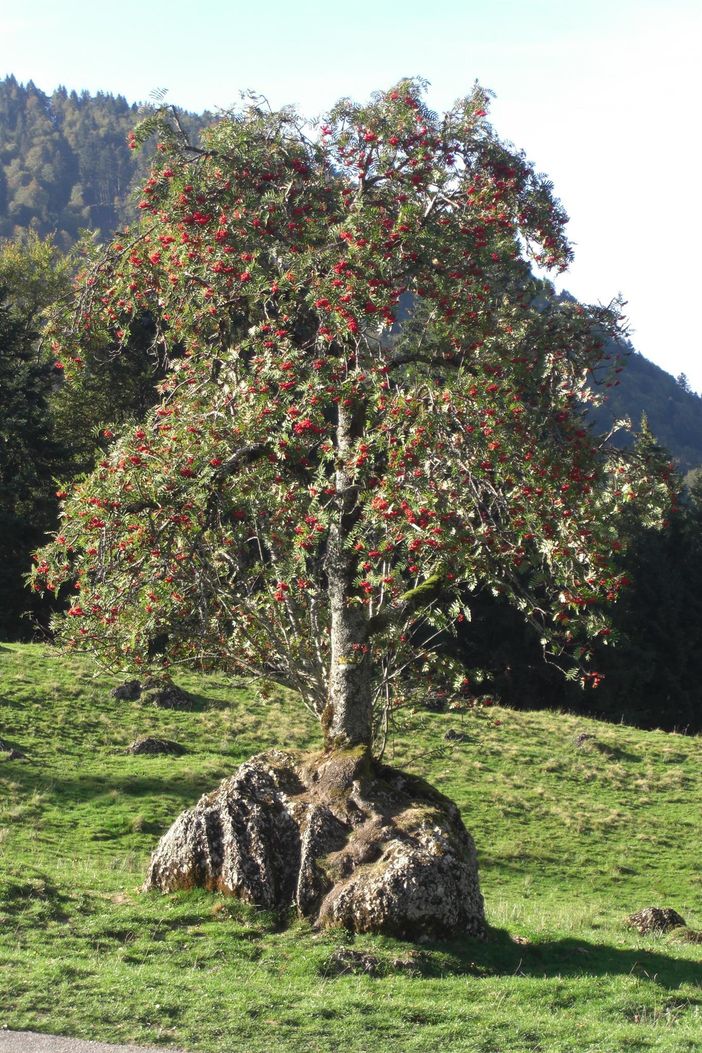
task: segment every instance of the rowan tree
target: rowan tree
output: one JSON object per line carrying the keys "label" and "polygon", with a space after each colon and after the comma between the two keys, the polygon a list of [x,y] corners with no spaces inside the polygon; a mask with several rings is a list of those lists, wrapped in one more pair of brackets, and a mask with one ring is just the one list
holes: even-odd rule
{"label": "rowan tree", "polygon": [[584,424],[582,409],[601,376],[603,339],[618,328],[616,311],[546,298],[531,269],[563,270],[571,259],[562,207],[522,154],[499,140],[487,119],[488,94],[479,87],[441,118],[427,108],[421,81],[405,81],[362,106],[343,99],[315,129],[290,110],[271,112],[259,98],[213,124],[200,148],[191,147],[167,111],[148,119],[133,138],[134,145],[159,129],[159,160],[142,191],[140,225],[117,236],[81,280],[76,307],[53,326],[54,350],[67,375],[80,368],[83,346],[101,334],[126,345],[132,328],[147,312],[154,325],[153,349],[171,364],[158,404],[141,424],[116,437],[107,456],[66,496],[60,533],[37,557],[35,589],[75,582],[75,597],[60,632],[70,646],[89,650],[113,668],[173,672],[182,665],[264,675],[292,687],[322,722],[327,747],[370,745],[374,730],[420,672],[435,680],[464,674],[430,649],[433,637],[466,617],[463,596],[480,584],[508,597],[552,639],[581,648],[607,629],[603,608],[623,586],[610,558],[619,546],[617,516],[633,502],[651,523],[665,500],[666,478],[649,474],[644,458],[607,447]]}

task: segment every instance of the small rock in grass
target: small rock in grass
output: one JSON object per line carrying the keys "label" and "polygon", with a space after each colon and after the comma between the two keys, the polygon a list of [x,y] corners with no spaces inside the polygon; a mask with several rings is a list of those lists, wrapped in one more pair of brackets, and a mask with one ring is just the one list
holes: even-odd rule
{"label": "small rock in grass", "polygon": [[167,755],[180,756],[187,752],[185,747],[171,740],[161,739],[155,737],[143,736],[134,741],[131,745],[127,747],[126,752],[135,755]]}
{"label": "small rock in grass", "polygon": [[468,734],[451,729],[449,729],[444,736],[445,741],[466,742],[470,741],[470,737]]}
{"label": "small rock in grass", "polygon": [[641,934],[658,933],[664,933],[672,929],[687,926],[685,921],[673,908],[648,907],[632,914],[626,919],[629,926],[637,929]]}
{"label": "small rock in grass", "polygon": [[678,941],[696,944],[702,944],[702,931],[689,928],[686,925],[673,930],[673,937]]}
{"label": "small rock in grass", "polygon": [[409,951],[407,954],[394,958],[390,963],[393,970],[412,975],[420,975],[428,960],[425,953],[418,951]]}
{"label": "small rock in grass", "polygon": [[26,759],[26,754],[20,749],[4,739],[0,738],[0,753],[6,753],[6,760],[13,760]]}
{"label": "small rock in grass", "polygon": [[585,743],[594,739],[594,735],[590,733],[586,732],[581,732],[576,736],[574,740],[574,744],[577,748],[581,748]]}
{"label": "small rock in grass", "polygon": [[181,710],[191,710],[193,706],[193,698],[170,681],[153,681],[146,684],[142,690],[141,699],[143,703],[150,704],[162,709]]}
{"label": "small rock in grass", "polygon": [[128,681],[112,690],[111,696],[117,700],[132,701],[139,699],[142,690],[140,681],[135,679]]}
{"label": "small rock in grass", "polygon": [[363,974],[371,976],[378,976],[380,962],[378,958],[370,954],[358,951],[345,947],[339,947],[330,955],[325,964],[324,971],[326,975],[340,976],[346,974]]}
{"label": "small rock in grass", "polygon": [[423,708],[431,712],[442,713],[446,711],[449,701],[449,697],[446,691],[436,690],[427,694],[422,701]]}

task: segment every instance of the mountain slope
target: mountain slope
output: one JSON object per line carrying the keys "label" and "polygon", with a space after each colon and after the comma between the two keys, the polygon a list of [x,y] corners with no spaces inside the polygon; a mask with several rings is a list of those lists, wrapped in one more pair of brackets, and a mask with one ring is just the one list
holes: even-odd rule
{"label": "mountain slope", "polygon": [[[599,430],[607,431],[616,420],[629,417],[635,430],[640,426],[642,415],[646,416],[650,430],[660,444],[669,451],[680,471],[684,473],[702,464],[702,399],[682,383],[630,347],[624,359],[624,368],[619,376],[620,384],[608,389],[604,405],[593,412],[593,420]],[[633,435],[624,435],[618,441],[633,442]]]}
{"label": "mountain slope", "polygon": [[[82,228],[98,230],[103,237],[109,237],[116,227],[133,218],[132,193],[145,179],[154,149],[147,149],[134,156],[127,146],[127,136],[143,115],[143,110],[122,97],[100,92],[95,96],[59,88],[49,97],[31,82],[24,86],[10,75],[0,82],[0,237],[14,237],[28,228],[42,235],[54,233],[58,244],[65,250],[76,240]],[[200,117],[183,114],[184,124],[193,135],[213,118],[206,114]]]}

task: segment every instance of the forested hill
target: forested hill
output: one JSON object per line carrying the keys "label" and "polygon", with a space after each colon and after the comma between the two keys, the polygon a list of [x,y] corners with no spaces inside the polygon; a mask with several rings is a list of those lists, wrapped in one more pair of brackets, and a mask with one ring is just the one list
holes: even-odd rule
{"label": "forested hill", "polygon": [[[95,229],[105,236],[132,217],[132,191],[143,181],[150,162],[149,149],[134,155],[127,146],[127,136],[142,115],[141,109],[121,96],[70,92],[61,87],[48,97],[31,82],[23,86],[11,75],[0,82],[0,237],[11,238],[29,228],[42,235],[53,234],[60,248],[69,248],[83,228]],[[211,116],[183,116],[194,134]]]}
{"label": "forested hill", "polygon": [[[635,432],[639,429],[642,416],[646,416],[650,430],[660,444],[668,449],[682,474],[702,464],[702,399],[690,389],[683,375],[678,380],[631,348],[625,357],[619,385],[608,389],[605,404],[593,413],[598,430],[607,430],[615,420],[627,417],[631,419]],[[633,441],[633,435],[628,436],[624,432],[624,441]]]}
{"label": "forested hill", "polygon": [[[25,86],[11,76],[0,82],[0,238],[14,238],[27,230],[54,236],[59,247],[67,250],[84,228],[98,231],[103,238],[135,216],[134,192],[145,179],[153,151],[145,149],[135,154],[127,147],[127,136],[144,112],[121,96],[70,92],[61,87],[48,96],[30,82]],[[628,416],[637,429],[644,413],[655,436],[667,448],[683,471],[702,465],[702,399],[638,353],[631,352],[619,386],[609,390],[607,404],[595,414],[598,428],[605,429],[616,419]],[[194,139],[213,116],[182,115],[183,123]]]}

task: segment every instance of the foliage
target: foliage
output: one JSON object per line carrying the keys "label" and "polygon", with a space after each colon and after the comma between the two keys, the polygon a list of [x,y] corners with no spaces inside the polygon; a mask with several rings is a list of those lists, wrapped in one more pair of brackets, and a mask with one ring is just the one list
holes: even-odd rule
{"label": "foliage", "polygon": [[[139,108],[120,97],[101,92],[94,96],[60,88],[48,97],[32,83],[21,85],[11,75],[0,83],[0,237],[16,238],[28,231],[55,235],[56,243],[65,250],[79,238],[81,229],[97,230],[103,239],[110,236],[115,229],[135,219],[134,195],[145,179],[153,152],[153,142],[140,152],[129,151],[126,140],[140,114]],[[637,427],[643,411],[648,415],[653,430],[683,472],[702,463],[702,404],[682,373],[676,380],[637,353],[627,344],[628,366],[608,392],[601,409],[591,415],[599,429],[608,430],[614,421],[628,416]],[[195,139],[211,119],[210,115],[179,114],[179,119]]]}
{"label": "foliage", "polygon": [[[52,239],[29,234],[14,241],[0,242],[0,435],[0,508],[1,536],[0,605],[0,637],[7,639],[30,637],[37,619],[46,626],[50,609],[36,594],[31,605],[22,580],[30,570],[31,554],[57,524],[58,511],[57,494],[63,492],[60,482],[94,467],[100,433],[110,425],[119,426],[126,420],[140,419],[155,400],[155,382],[162,372],[147,351],[152,335],[148,319],[136,326],[124,354],[116,355],[109,345],[94,339],[85,350],[85,367],[74,384],[64,385],[61,364],[39,337],[47,310],[70,296],[78,252],[61,254]],[[79,249],[90,254],[94,249],[89,241]]]}
{"label": "foliage", "polygon": [[[36,645],[0,648],[0,736],[24,749],[28,761],[8,761],[0,753],[0,973],[0,1019],[10,1029],[30,1029],[123,1043],[162,1044],[209,1053],[231,1051],[233,1039],[249,1053],[316,1051],[419,1053],[438,1048],[457,1053],[596,1051],[600,1053],[693,1053],[699,1041],[701,947],[669,937],[642,936],[624,926],[624,916],[651,902],[676,907],[692,928],[702,928],[697,826],[702,794],[699,741],[546,712],[524,714],[494,706],[465,715],[416,714],[390,744],[392,763],[413,770],[454,799],[481,846],[481,884],[493,933],[487,941],[409,944],[379,937],[313,932],[302,922],[283,928],[279,919],[236,901],[200,891],[168,897],[138,893],[155,839],[175,816],[260,748],[308,748],[315,742],[316,726],[296,701],[275,685],[237,685],[224,675],[183,677],[182,684],[198,700],[195,713],[159,710],[136,703],[115,704],[109,693],[113,680],[93,677],[91,664]],[[189,753],[177,758],[130,756],[123,750],[144,731],[186,744]],[[379,975],[333,972],[329,961],[340,945],[379,960]],[[449,729],[467,736],[467,742],[446,742]]]}
{"label": "foliage", "polygon": [[[124,434],[90,477],[75,488],[64,508],[60,535],[39,557],[34,587],[51,589],[72,580],[80,591],[64,625],[64,639],[117,666],[195,664],[261,672],[295,688],[318,715],[326,707],[329,680],[368,668],[376,696],[387,707],[401,700],[403,675],[422,664],[438,677],[426,630],[446,631],[463,618],[462,596],[481,581],[539,623],[545,638],[572,644],[607,630],[601,604],[615,597],[623,582],[611,559],[620,546],[617,521],[630,508],[653,524],[667,492],[667,473],[656,474],[644,453],[627,454],[593,443],[579,407],[589,399],[587,380],[601,359],[601,334],[617,328],[614,312],[542,297],[527,260],[562,268],[570,260],[562,209],[522,155],[503,146],[486,120],[487,95],[479,87],[441,120],[425,108],[421,83],[406,81],[362,107],[342,99],[314,139],[293,112],[270,113],[256,103],[209,129],[202,148],[191,147],[163,115],[148,119],[138,138],[159,130],[163,155],[143,189],[141,228],[114,241],[83,281],[75,312],[57,320],[54,344],[68,372],[79,371],[83,345],[100,333],[126,343],[135,321],[148,311],[155,327],[154,345],[163,356],[179,355],[162,387],[164,399],[142,424]],[[392,340],[398,303],[409,292],[416,303],[410,320]],[[343,627],[344,649],[334,652],[334,616]]]}
{"label": "foliage", "polygon": [[[610,630],[592,642],[593,663],[603,676],[596,692],[582,692],[576,684],[565,684],[552,664],[545,662],[538,634],[501,600],[483,592],[469,598],[473,619],[454,640],[442,639],[442,645],[450,647],[466,667],[473,695],[489,695],[517,708],[552,708],[583,712],[644,727],[699,733],[702,728],[702,708],[699,691],[702,648],[701,560],[702,495],[699,485],[691,477],[686,488],[677,480],[680,491],[662,528],[654,529],[641,523],[635,515],[619,522],[623,544],[616,565],[630,583],[610,612]],[[654,440],[644,420],[636,442],[640,452],[663,473],[668,455]]]}
{"label": "foliage", "polygon": [[635,722],[644,727],[657,727],[698,732],[702,729],[702,706],[699,687],[702,677],[702,494],[698,486],[682,492],[679,504],[662,531],[655,531],[633,524],[628,549],[622,560],[623,570],[632,578],[632,586],[623,596],[613,613],[619,641],[617,646],[598,656],[597,660],[605,675],[602,694],[591,702],[593,711],[608,716]]}
{"label": "foliage", "polygon": [[[21,622],[20,617],[29,604],[22,577],[29,571],[32,552],[55,525],[58,511],[54,477],[62,474],[68,464],[68,452],[50,414],[50,401],[58,379],[53,363],[36,348],[37,330],[43,308],[68,288],[68,263],[61,259],[49,243],[30,237],[24,246],[9,244],[0,247],[0,637],[6,639],[26,635],[30,624]],[[46,608],[36,596],[31,606],[34,615],[46,614]]]}
{"label": "foliage", "polygon": [[[131,327],[129,339],[123,346],[106,336],[86,341],[83,350],[84,357],[81,370],[70,382],[59,384],[53,394],[50,407],[55,426],[70,451],[70,460],[63,477],[69,480],[80,477],[94,468],[96,462],[109,446],[113,431],[142,421],[148,411],[158,400],[157,384],[164,376],[164,366],[150,352],[154,333],[150,316],[146,313]],[[63,372],[63,362],[57,363]]]}
{"label": "foliage", "polygon": [[38,333],[41,329],[47,309],[69,295],[75,266],[73,256],[59,251],[52,237],[42,238],[32,231],[24,232],[14,240],[0,240],[0,281],[11,293],[13,308],[27,327]]}

